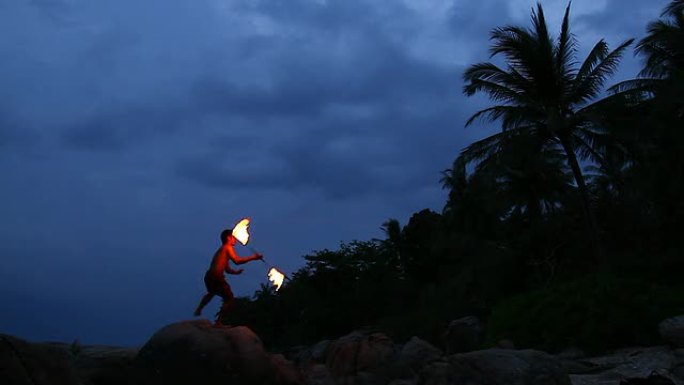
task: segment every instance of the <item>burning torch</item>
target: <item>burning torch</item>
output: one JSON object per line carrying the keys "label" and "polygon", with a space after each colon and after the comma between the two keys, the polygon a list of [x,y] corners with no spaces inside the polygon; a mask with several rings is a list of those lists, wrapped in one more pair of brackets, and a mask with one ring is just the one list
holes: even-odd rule
{"label": "burning torch", "polygon": [[[286,278],[285,274],[275,267],[271,265],[271,268],[269,269],[268,274],[269,281],[275,286],[275,291],[278,291]],[[262,254],[262,258],[261,260],[264,264],[268,266],[270,265],[265,259]],[[261,254],[256,250],[250,247],[249,249],[254,253]]]}
{"label": "burning torch", "polygon": [[[250,221],[250,218],[243,218],[233,228],[232,234],[242,245],[246,245],[249,241],[250,234],[248,230]],[[269,281],[275,286],[275,290],[278,291],[286,278],[285,274],[275,267],[272,266],[269,270],[268,275]],[[249,248],[253,253],[262,254],[251,247]],[[262,257],[262,262],[268,266],[271,265]]]}

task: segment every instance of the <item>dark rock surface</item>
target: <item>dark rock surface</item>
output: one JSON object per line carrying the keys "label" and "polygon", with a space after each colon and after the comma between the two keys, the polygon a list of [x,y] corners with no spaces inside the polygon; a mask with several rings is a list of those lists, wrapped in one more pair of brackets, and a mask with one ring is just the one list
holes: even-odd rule
{"label": "dark rock surface", "polygon": [[451,367],[452,376],[456,383],[468,383],[488,385],[570,385],[570,379],[559,360],[548,354],[540,351],[530,350],[489,349],[448,356],[448,362]]}
{"label": "dark rock surface", "polygon": [[454,320],[450,322],[444,334],[444,347],[447,354],[459,353],[473,351],[478,349],[483,339],[483,329],[479,319],[473,316],[469,316]]}
{"label": "dark rock surface", "polygon": [[658,326],[659,333],[665,342],[675,347],[684,348],[684,315],[674,317],[663,320]]}
{"label": "dark rock surface", "polygon": [[171,385],[211,383],[246,384],[297,384],[302,382],[298,372],[283,356],[275,357],[266,352],[259,337],[248,328],[243,326],[233,327],[214,327],[207,319],[174,323],[159,330],[141,349],[135,360],[136,376],[140,384],[158,384]]}
{"label": "dark rock surface", "polygon": [[41,345],[31,344],[21,339],[0,333],[0,384],[7,385],[75,385],[80,383],[77,375],[71,364],[68,353],[59,348],[48,345]]}

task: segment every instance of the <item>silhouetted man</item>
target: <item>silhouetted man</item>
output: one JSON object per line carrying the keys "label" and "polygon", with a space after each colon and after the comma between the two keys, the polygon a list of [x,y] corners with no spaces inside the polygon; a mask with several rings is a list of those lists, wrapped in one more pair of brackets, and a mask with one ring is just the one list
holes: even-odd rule
{"label": "silhouetted man", "polygon": [[234,298],[232,291],[225,278],[224,273],[237,275],[242,273],[243,269],[233,270],[228,261],[232,260],[235,264],[239,265],[256,260],[260,260],[263,258],[260,254],[256,253],[248,257],[239,257],[234,250],[236,239],[232,234],[232,229],[225,229],[220,236],[223,245],[215,252],[209,268],[205,275],[204,280],[207,292],[203,297],[193,315],[199,316],[204,308],[216,294],[223,299],[222,305],[217,315],[215,325],[222,325],[226,319],[226,316],[233,304]]}

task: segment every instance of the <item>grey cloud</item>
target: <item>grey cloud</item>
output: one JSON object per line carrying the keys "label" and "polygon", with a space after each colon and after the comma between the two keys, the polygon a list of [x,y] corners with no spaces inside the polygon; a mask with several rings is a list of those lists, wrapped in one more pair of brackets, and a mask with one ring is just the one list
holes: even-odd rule
{"label": "grey cloud", "polygon": [[400,107],[404,104],[423,99],[439,100],[455,90],[458,79],[457,72],[445,70],[429,63],[415,60],[386,41],[370,40],[356,48],[354,66],[347,68],[331,67],[314,55],[308,58],[286,57],[272,70],[273,83],[266,86],[243,86],[222,79],[216,74],[210,74],[191,85],[185,96],[174,102],[156,101],[162,105],[122,107],[117,111],[106,111],[72,124],[64,133],[64,140],[67,145],[85,148],[107,150],[117,149],[136,142],[152,133],[166,133],[180,126],[183,121],[191,121],[208,114],[221,114],[228,117],[240,116],[257,119],[280,118],[295,116],[318,119],[326,107],[337,104],[364,105],[371,109],[390,104]]}
{"label": "grey cloud", "polygon": [[26,148],[38,143],[40,138],[35,129],[29,123],[13,114],[5,108],[0,107],[0,148],[14,148],[19,147]]}
{"label": "grey cloud", "polygon": [[[633,38],[639,39],[646,35],[646,27],[648,23],[658,18],[660,12],[669,2],[669,0],[657,0],[653,1],[633,0],[609,0],[608,4],[603,12],[581,16],[577,22],[587,27],[610,35],[605,37],[617,36],[620,39]],[[613,44],[619,44],[619,41]]]}
{"label": "grey cloud", "polygon": [[64,131],[61,137],[63,142],[67,147],[80,149],[112,151],[121,149],[134,144],[140,144],[148,141],[155,135],[166,134],[176,131],[187,120],[188,115],[184,110],[183,106],[170,104],[166,106],[152,107],[136,106],[122,107],[118,110],[89,117],[80,122],[68,126]]}
{"label": "grey cloud", "polygon": [[[451,138],[458,137],[465,116],[456,109],[450,107],[450,98],[442,104],[438,103],[424,116],[401,110],[377,110],[377,115],[370,118],[362,119],[339,117],[323,117],[315,122],[320,127],[311,127],[315,123],[298,120],[289,123],[301,129],[291,139],[284,141],[273,141],[263,145],[252,143],[251,148],[241,148],[250,142],[236,143],[234,138],[226,139],[225,144],[202,156],[181,160],[176,165],[176,174],[205,186],[230,190],[279,189],[284,190],[311,189],[319,191],[329,198],[347,200],[375,193],[403,194],[437,183],[440,164],[448,164],[451,151],[455,146]],[[223,159],[221,154],[232,154],[231,159],[247,159],[245,167]],[[291,126],[283,125],[283,130],[292,130]]]}

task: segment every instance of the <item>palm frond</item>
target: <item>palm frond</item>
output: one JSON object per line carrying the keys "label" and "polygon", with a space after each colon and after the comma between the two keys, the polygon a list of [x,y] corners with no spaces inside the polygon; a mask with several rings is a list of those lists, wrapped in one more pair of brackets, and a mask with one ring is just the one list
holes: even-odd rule
{"label": "palm frond", "polygon": [[648,35],[639,42],[635,48],[636,53],[646,57],[646,64],[639,75],[649,77],[666,77],[684,65],[684,12],[676,16],[675,23],[665,20],[659,20],[652,22],[648,25]]}
{"label": "palm frond", "polygon": [[606,42],[601,38],[594,46],[582,64],[576,76],[577,80],[580,81],[586,78],[588,75],[595,67],[608,53],[608,46]]}
{"label": "palm frond", "polygon": [[497,101],[515,104],[522,104],[526,102],[526,98],[524,94],[513,90],[505,86],[490,81],[478,79],[474,79],[471,83],[464,87],[464,90],[467,96],[471,96],[479,91],[483,91],[490,96],[491,99]]}
{"label": "palm frond", "polygon": [[600,164],[605,163],[604,157],[601,153],[601,150],[605,150],[605,143],[600,134],[584,129],[586,130],[577,130],[573,136],[574,146],[579,158],[583,160],[589,160],[595,163]]}
{"label": "palm frond", "polygon": [[523,127],[518,127],[518,130],[505,131],[495,134],[471,144],[461,151],[460,157],[465,164],[477,162],[492,156],[501,151],[507,143],[510,138],[516,135],[530,135],[533,131],[533,126],[525,126]]}
{"label": "palm frond", "polygon": [[[516,92],[524,92],[529,87],[525,78],[515,71],[507,72],[492,63],[478,63],[469,67],[465,72],[463,77],[465,81],[470,82],[476,79],[487,80],[492,81],[505,86]],[[469,97],[473,94],[468,92],[466,87],[464,87],[464,91]]]}
{"label": "palm frond", "polygon": [[461,151],[459,158],[466,164],[478,161],[491,156],[501,149],[502,144],[511,134],[508,132],[501,132],[472,143]]}
{"label": "palm frond", "polygon": [[501,28],[497,28],[492,32],[490,40],[494,41],[490,49],[491,57],[502,54],[505,58],[510,67],[514,69],[525,78],[529,78],[534,76],[534,65],[539,55],[538,43],[536,41],[534,36],[528,31],[520,27],[511,26]]}
{"label": "palm frond", "polygon": [[[589,64],[588,66],[583,65],[577,77],[572,98],[572,102],[579,105],[597,96],[604,84],[606,79],[616,71],[622,55],[625,50],[634,40],[630,39],[623,43],[610,53],[603,55],[603,47],[600,47],[600,41],[595,48],[597,53],[596,56],[592,57],[590,61],[599,60],[593,65]],[[595,50],[592,51],[591,57]]]}
{"label": "palm frond", "polygon": [[465,126],[468,126],[478,119],[485,119],[488,121],[493,121],[502,120],[502,129],[505,131],[515,129],[523,124],[531,123],[540,118],[540,113],[534,108],[527,106],[504,106],[500,105],[487,108],[476,113],[468,119]]}
{"label": "palm frond", "polygon": [[556,59],[556,67],[559,75],[563,76],[567,76],[571,70],[573,65],[573,58],[576,52],[576,43],[572,34],[570,33],[569,22],[570,4],[568,4],[564,16],[558,41],[554,55]]}
{"label": "palm frond", "polygon": [[452,168],[442,171],[442,178],[440,179],[443,189],[453,190],[457,192],[461,192],[465,187],[467,183],[466,166],[466,161],[463,157],[459,156],[453,161]]}
{"label": "palm frond", "polygon": [[662,82],[662,81],[658,79],[648,78],[636,78],[623,81],[615,84],[607,89],[610,93],[616,94],[629,91],[637,91],[642,92],[654,89],[658,87]]}
{"label": "palm frond", "polygon": [[680,14],[684,12],[684,0],[673,0],[671,3],[666,6],[661,15],[661,17],[676,15]]}
{"label": "palm frond", "polygon": [[533,29],[535,40],[539,43],[539,47],[546,53],[550,55],[553,49],[552,41],[550,37],[543,10],[541,3],[537,3],[537,10],[532,12],[532,19]]}

